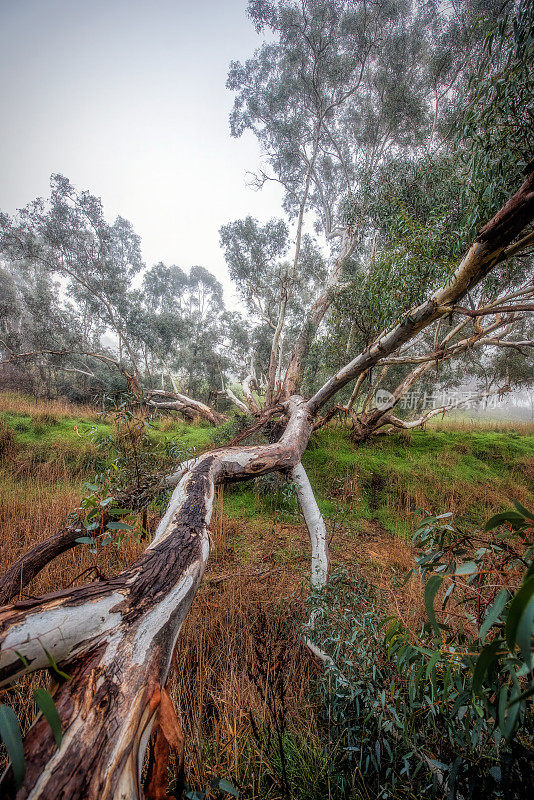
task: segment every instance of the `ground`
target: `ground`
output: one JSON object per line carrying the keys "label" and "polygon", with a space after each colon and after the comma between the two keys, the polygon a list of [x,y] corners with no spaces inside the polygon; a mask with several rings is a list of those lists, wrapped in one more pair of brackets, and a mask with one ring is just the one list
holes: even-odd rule
{"label": "ground", "polygon": [[[213,779],[224,778],[240,788],[243,798],[274,798],[287,796],[287,780],[293,797],[325,797],[330,793],[335,757],[323,747],[328,723],[313,691],[320,668],[302,646],[298,632],[309,581],[309,543],[291,487],[278,476],[267,477],[219,490],[211,525],[212,549],[206,576],[184,628],[176,655],[169,689],[186,733],[187,781],[196,791],[207,791]],[[525,425],[497,430],[466,422],[438,423],[425,431],[398,432],[355,447],[346,429],[334,426],[315,434],[303,459],[329,530],[333,574],[343,569],[376,589],[376,597],[385,615],[394,614],[415,630],[425,615],[419,580],[413,578],[402,587],[402,580],[414,561],[410,537],[423,513],[452,511],[459,525],[481,524],[489,515],[508,507],[514,498],[531,508],[534,504],[534,428]],[[82,483],[102,467],[102,453],[93,440],[121,435],[94,410],[5,394],[0,397],[0,563],[7,566],[33,544],[59,530],[80,501]],[[146,546],[140,535],[127,535],[119,547],[110,546],[93,555],[84,545],[57,559],[24,593],[37,594],[85,580],[94,565],[107,575],[129,564]],[[199,452],[220,441],[221,434],[208,426],[192,426],[163,419],[147,428],[148,439],[172,452]],[[25,727],[36,713],[30,700],[30,688],[49,680],[39,675],[0,696],[0,700],[14,704]],[[267,729],[279,726],[285,765],[280,763],[280,748],[268,740]],[[153,530],[161,509],[151,507],[148,527]]]}

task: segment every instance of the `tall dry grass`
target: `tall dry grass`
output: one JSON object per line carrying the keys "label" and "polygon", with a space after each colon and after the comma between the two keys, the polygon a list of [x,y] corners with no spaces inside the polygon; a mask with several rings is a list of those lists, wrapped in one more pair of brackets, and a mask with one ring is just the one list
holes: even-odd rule
{"label": "tall dry grass", "polygon": [[[323,744],[329,725],[310,690],[318,667],[303,648],[287,601],[289,597],[298,614],[307,591],[309,538],[303,525],[228,518],[224,512],[224,493],[220,489],[211,525],[212,547],[206,577],[183,628],[173,660],[169,689],[185,733],[187,781],[197,790],[208,791],[214,777],[224,777],[239,787],[243,800],[286,798],[288,779],[295,797],[331,797],[329,771],[332,765],[324,762]],[[23,459],[6,433],[3,467],[0,471],[0,571],[35,544],[63,527],[80,501],[81,474],[73,478],[72,467],[63,459],[34,464],[27,453]],[[396,614],[416,633],[425,617],[420,581],[414,577],[402,588],[398,579],[412,566],[413,550],[405,541],[367,520],[361,520],[357,530],[342,523],[335,528],[331,544],[332,569],[347,568],[354,577],[362,576],[378,589],[386,614]],[[130,536],[119,547],[105,547],[96,557],[82,545],[56,560],[23,592],[27,595],[36,595],[89,579],[93,566],[108,576],[130,564],[146,545]],[[16,709],[25,730],[36,716],[30,692],[37,685],[50,685],[51,678],[36,674],[0,695]],[[82,416],[79,408],[55,401],[32,405],[32,400],[4,395],[0,395],[0,410],[47,415]],[[424,475],[419,489],[407,492],[400,482],[396,490],[387,492],[394,512],[405,517],[426,503]],[[345,504],[360,495],[359,479],[350,473],[339,487],[340,500]],[[447,487],[459,508],[471,501],[464,487]],[[281,725],[288,763],[284,767],[278,739],[271,733]],[[91,408],[82,414],[95,419],[99,414]],[[489,495],[483,499],[490,506],[496,499]],[[473,487],[473,491],[488,492],[484,487]],[[158,521],[152,511],[151,528]]]}
{"label": "tall dry grass", "polygon": [[80,418],[80,417],[95,421],[99,418],[100,411],[93,406],[76,404],[72,403],[66,399],[47,400],[16,392],[2,391],[0,395],[0,412],[9,412],[29,415],[37,421],[48,422],[52,420],[69,417]]}
{"label": "tall dry grass", "polygon": [[487,417],[482,415],[471,417],[460,414],[449,413],[441,416],[439,415],[428,421],[427,425],[429,429],[438,430],[468,432],[501,432],[508,433],[513,432],[523,435],[532,435],[534,432],[534,421],[510,420]]}

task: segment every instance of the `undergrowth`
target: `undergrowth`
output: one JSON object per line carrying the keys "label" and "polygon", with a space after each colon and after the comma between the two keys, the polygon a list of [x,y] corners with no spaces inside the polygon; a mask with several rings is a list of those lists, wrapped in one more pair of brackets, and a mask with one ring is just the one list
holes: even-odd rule
{"label": "undergrowth", "polygon": [[[309,544],[291,485],[284,478],[274,475],[219,490],[211,525],[212,549],[206,577],[184,626],[168,686],[186,735],[187,780],[196,797],[228,797],[220,788],[228,780],[244,800],[340,797],[368,800],[377,788],[355,757],[347,758],[346,740],[338,728],[331,702],[332,676],[326,677],[304,650],[294,620],[306,619],[305,600],[309,578]],[[458,521],[482,520],[518,500],[531,508],[534,472],[534,436],[511,431],[432,429],[383,437],[355,448],[344,431],[334,427],[315,433],[303,459],[327,523],[334,572],[347,570],[351,596],[340,594],[342,608],[356,608],[351,618],[372,627],[384,617],[395,613],[410,630],[418,630],[426,618],[420,579],[414,575],[404,587],[399,584],[414,557],[407,540],[418,522],[416,509],[437,512],[452,509]],[[59,530],[82,497],[81,485],[120,456],[120,438],[112,420],[91,409],[52,407],[0,395],[0,562],[8,564],[34,544]],[[55,560],[25,591],[35,595],[85,580],[97,557],[99,570],[108,576],[130,564],[146,546],[139,538],[126,536],[119,547],[103,548],[96,557],[83,545]],[[174,444],[184,453],[198,452],[226,440],[231,433],[163,418],[142,423],[147,455],[159,470]],[[8,700],[16,708],[25,730],[36,714],[27,697],[47,679],[31,677],[10,692]],[[154,530],[160,511],[152,504],[147,521],[139,514],[134,526]],[[383,641],[368,635],[369,656],[379,654],[378,666],[385,665]]]}

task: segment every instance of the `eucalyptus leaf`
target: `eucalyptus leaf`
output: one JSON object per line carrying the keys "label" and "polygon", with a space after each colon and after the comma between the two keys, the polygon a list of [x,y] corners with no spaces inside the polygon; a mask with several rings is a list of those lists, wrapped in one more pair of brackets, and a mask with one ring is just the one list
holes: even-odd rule
{"label": "eucalyptus leaf", "polygon": [[8,705],[0,704],[0,735],[5,746],[10,759],[16,784],[19,788],[24,780],[25,770],[25,758],[21,732],[19,723],[15,712]]}
{"label": "eucalyptus leaf", "polygon": [[433,629],[437,636],[441,636],[440,628],[435,614],[434,605],[434,601],[437,593],[443,582],[443,577],[439,575],[434,575],[430,577],[425,586],[424,595],[424,600],[426,612]]}
{"label": "eucalyptus leaf", "polygon": [[61,721],[56,706],[52,697],[48,691],[42,688],[35,688],[33,692],[34,699],[49,724],[58,748],[61,744],[62,738],[62,730]]}

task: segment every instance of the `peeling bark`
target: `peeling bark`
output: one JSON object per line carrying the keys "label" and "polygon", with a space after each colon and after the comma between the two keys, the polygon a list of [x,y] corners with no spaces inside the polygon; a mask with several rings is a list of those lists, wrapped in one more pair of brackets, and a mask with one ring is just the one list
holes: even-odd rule
{"label": "peeling bark", "polygon": [[[286,406],[290,418],[281,440],[266,446],[225,448],[200,456],[179,482],[152,543],[138,561],[114,578],[31,600],[21,601],[0,610],[0,686],[32,670],[48,667],[47,651],[72,677],[58,689],[55,699],[65,735],[57,751],[49,728],[39,719],[26,737],[25,746],[28,765],[24,784],[15,797],[101,800],[142,797],[139,771],[179,631],[202,577],[209,551],[208,526],[212,510],[215,485],[221,481],[265,473],[274,469],[290,470],[299,462],[313,427],[307,404],[300,398],[292,398]],[[3,779],[4,789],[14,796],[9,772]]]}

